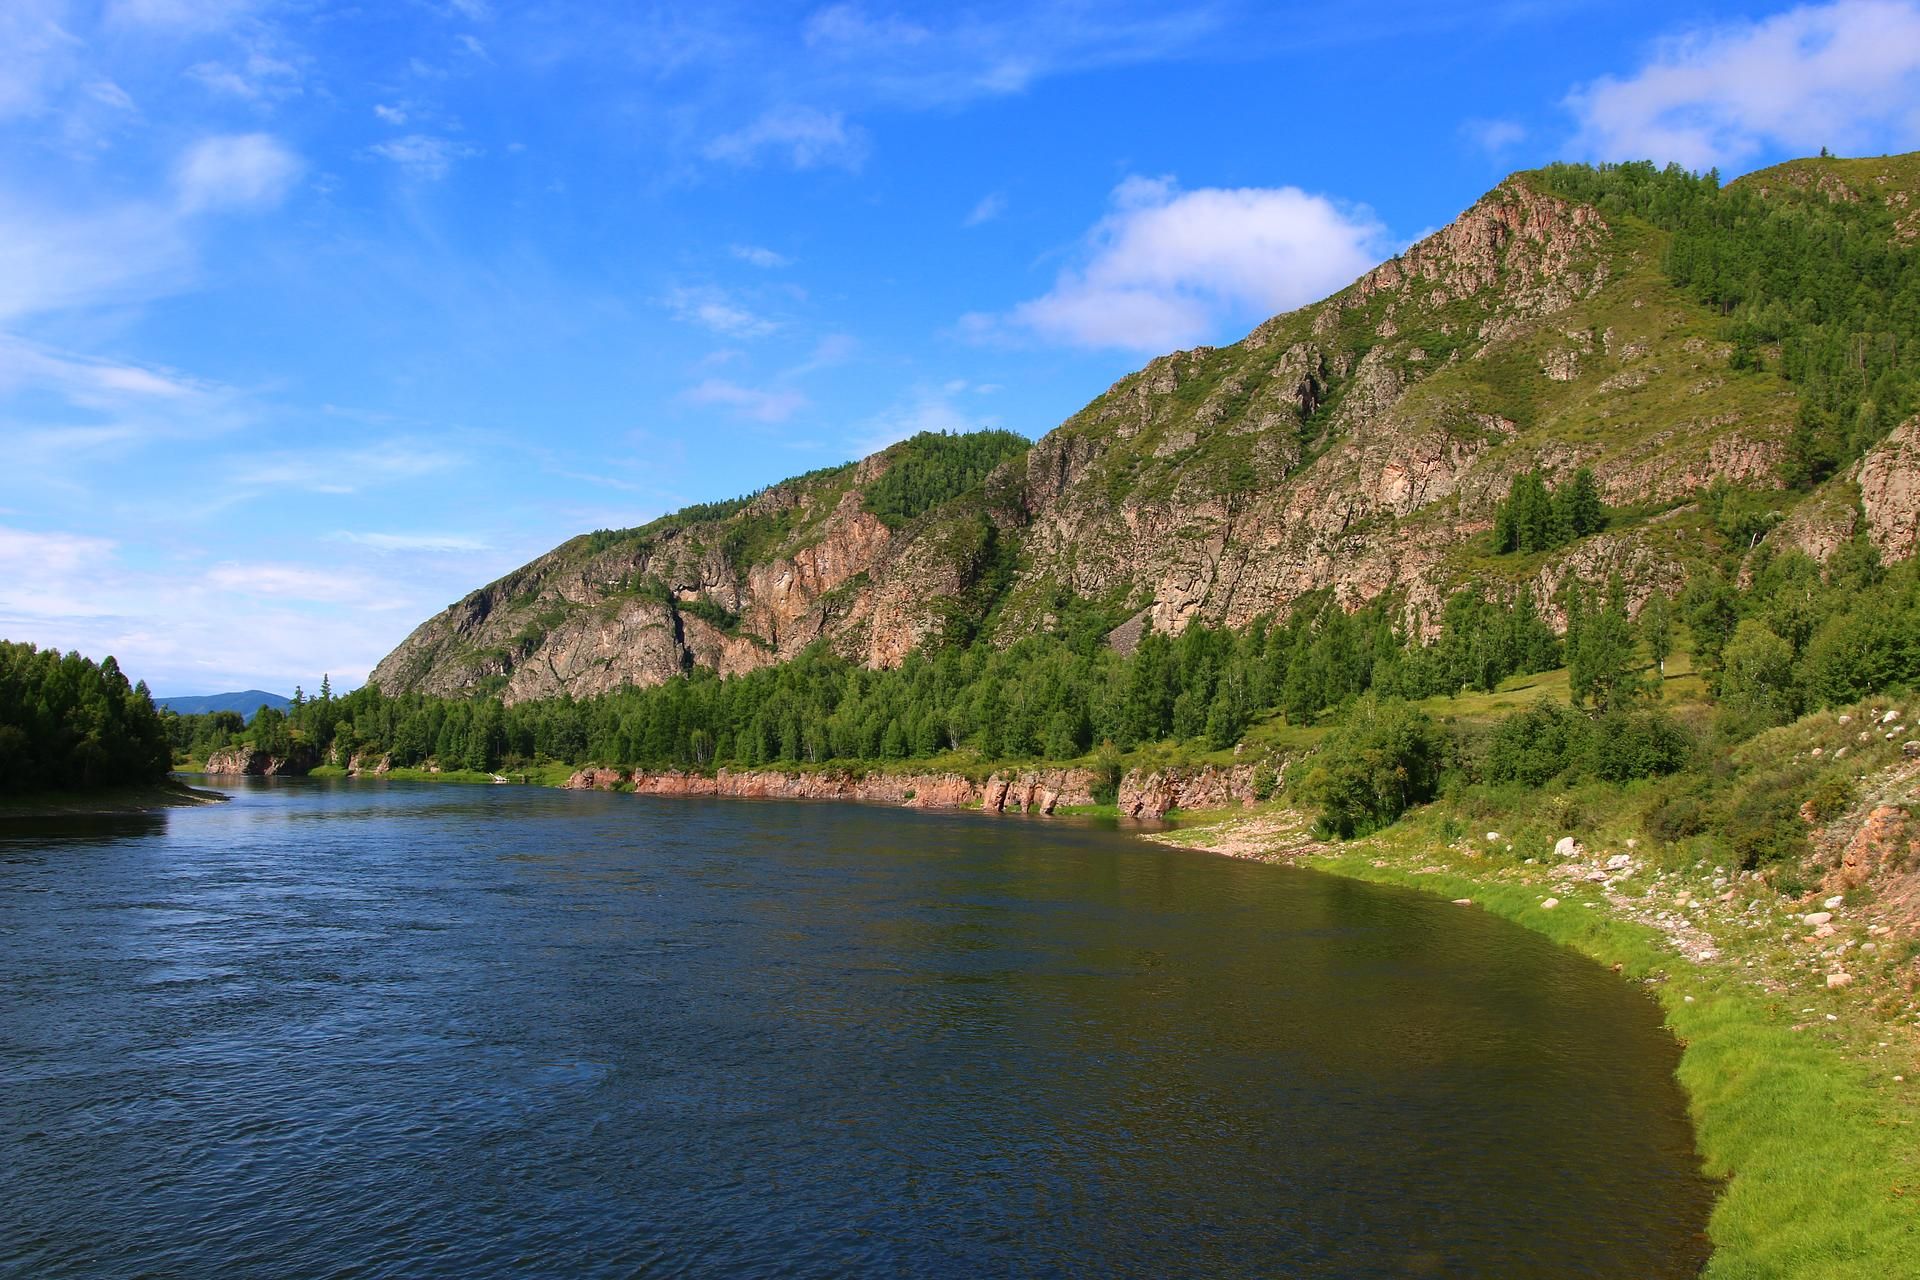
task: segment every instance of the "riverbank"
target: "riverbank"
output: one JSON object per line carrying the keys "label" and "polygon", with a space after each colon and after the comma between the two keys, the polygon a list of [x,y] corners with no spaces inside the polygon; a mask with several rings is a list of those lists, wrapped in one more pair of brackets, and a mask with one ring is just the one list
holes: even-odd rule
{"label": "riverbank", "polygon": [[1680,1067],[1707,1172],[1727,1181],[1708,1228],[1715,1251],[1705,1277],[1858,1280],[1920,1274],[1920,1019],[1911,994],[1841,969],[1845,981],[1832,982],[1827,952],[1853,956],[1848,969],[1910,964],[1912,955],[1889,956],[1879,939],[1891,936],[1869,902],[1828,899],[1811,905],[1783,898],[1757,877],[1705,866],[1663,868],[1642,853],[1636,840],[1603,834],[1552,859],[1520,858],[1497,830],[1448,838],[1453,819],[1436,809],[1371,837],[1334,846],[1313,839],[1305,816],[1274,806],[1257,813],[1146,838],[1245,859],[1288,863],[1371,882],[1405,886],[1515,921],[1612,968],[1648,989],[1684,1050]]}
{"label": "riverbank", "polygon": [[159,783],[84,791],[50,791],[0,798],[0,820],[10,819],[142,813],[171,808],[223,803],[228,797],[216,792],[201,790],[170,779]]}

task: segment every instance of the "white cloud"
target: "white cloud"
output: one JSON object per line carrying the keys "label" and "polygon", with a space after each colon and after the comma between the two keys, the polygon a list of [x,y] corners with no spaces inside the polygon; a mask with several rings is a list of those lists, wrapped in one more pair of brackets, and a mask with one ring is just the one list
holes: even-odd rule
{"label": "white cloud", "polygon": [[408,177],[418,180],[438,180],[446,176],[455,160],[479,155],[479,151],[472,146],[441,137],[416,133],[375,145],[368,149],[371,154],[387,160],[399,167]]}
{"label": "white cloud", "polygon": [[792,260],[788,257],[765,247],[742,244],[735,244],[729,247],[733,257],[750,265],[765,269],[775,269],[791,265]]}
{"label": "white cloud", "polygon": [[341,567],[338,548],[327,566],[229,561],[201,570],[165,562],[136,562],[142,548],[82,534],[0,527],[0,636],[94,656],[115,655],[129,676],[168,693],[254,686],[290,690],[297,681],[311,686],[328,670],[340,690],[356,684],[403,632],[407,620],[428,615],[469,584],[505,566],[468,563],[439,555],[417,562],[392,554],[360,567]]}
{"label": "white cloud", "polygon": [[284,98],[301,92],[300,71],[290,62],[270,55],[256,48],[236,63],[205,61],[189,67],[186,74],[211,91],[248,101],[260,101]]}
{"label": "white cloud", "polygon": [[256,133],[205,138],[188,149],[175,169],[175,181],[182,209],[196,211],[226,208],[264,208],[279,203],[302,169],[298,158],[269,134]]}
{"label": "white cloud", "polygon": [[685,391],[682,398],[688,403],[701,406],[717,406],[731,410],[739,417],[765,423],[778,423],[786,421],[808,404],[807,397],[794,389],[755,389],[722,379],[708,379]]}
{"label": "white cloud", "polygon": [[395,126],[400,126],[405,124],[409,118],[409,110],[406,104],[391,105],[385,104],[376,104],[373,108],[374,115],[384,123]]}
{"label": "white cloud", "polygon": [[1738,162],[1774,146],[1805,155],[1826,144],[1842,151],[1911,147],[1920,138],[1920,5],[1908,0],[1843,0],[1834,4],[1802,6],[1758,22],[1699,31],[1660,43],[1646,65],[1627,78],[1605,77],[1575,90],[1566,101],[1581,126],[1575,145],[1582,155],[1609,162],[1650,158],[1698,169]]}
{"label": "white cloud", "polygon": [[965,316],[961,328],[983,338],[1012,328],[1071,345],[1157,352],[1207,340],[1225,323],[1252,320],[1316,300],[1348,284],[1382,257],[1385,230],[1369,213],[1293,187],[1179,190],[1171,180],[1133,177],[1114,190],[1111,211],[1086,235],[1082,265],[1062,271],[1048,294],[1018,305],[1006,317]]}
{"label": "white cloud", "polygon": [[207,571],[206,580],[215,589],[257,597],[275,597],[318,603],[369,605],[377,602],[369,596],[368,581],[360,575],[321,570],[296,565],[265,563],[248,564],[228,561],[217,564]]}
{"label": "white cloud", "polygon": [[965,219],[963,225],[967,227],[977,226],[999,217],[1007,208],[1007,201],[1004,195],[998,192],[989,194],[978,201]]}
{"label": "white cloud", "polygon": [[856,170],[863,163],[869,146],[865,130],[848,123],[843,112],[829,112],[807,107],[783,107],[770,109],[749,125],[714,139],[707,147],[707,157],[742,166],[757,164],[770,154],[801,170],[827,166]]}
{"label": "white cloud", "polygon": [[778,322],[760,315],[740,304],[724,292],[713,287],[675,287],[665,296],[664,303],[680,320],[698,325],[723,336],[735,338],[753,338],[765,336],[780,327]]}

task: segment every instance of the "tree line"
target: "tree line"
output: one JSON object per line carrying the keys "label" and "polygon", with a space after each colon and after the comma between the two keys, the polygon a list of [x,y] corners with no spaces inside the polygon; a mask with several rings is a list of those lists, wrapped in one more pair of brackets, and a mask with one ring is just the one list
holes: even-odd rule
{"label": "tree line", "polygon": [[75,652],[64,653],[27,644],[0,641],[0,794],[156,782],[172,768],[167,735],[144,682],[131,685],[111,655],[97,664]]}

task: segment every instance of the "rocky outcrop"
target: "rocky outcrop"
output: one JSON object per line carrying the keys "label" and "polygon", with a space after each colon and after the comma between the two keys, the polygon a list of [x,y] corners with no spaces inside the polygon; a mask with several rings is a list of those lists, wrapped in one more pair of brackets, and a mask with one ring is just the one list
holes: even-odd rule
{"label": "rocky outcrop", "polygon": [[210,775],[245,776],[304,776],[320,763],[318,752],[301,744],[297,744],[281,755],[244,747],[213,752],[208,756],[205,772]]}
{"label": "rocky outcrop", "polygon": [[[1085,768],[1050,768],[996,773],[978,781],[953,772],[906,773],[829,771],[720,770],[712,774],[677,771],[635,771],[591,766],[575,772],[565,785],[571,789],[621,790],[650,795],[849,801],[944,809],[975,808],[994,813],[1054,814],[1059,808],[1092,806],[1096,774]],[[1118,807],[1123,816],[1157,820],[1173,809],[1213,809],[1254,803],[1254,766],[1202,767],[1195,769],[1166,769],[1145,775],[1131,772],[1120,782]]]}
{"label": "rocky outcrop", "polygon": [[1920,416],[1908,420],[1867,453],[1858,466],[1856,473],[1867,533],[1886,561],[1908,558],[1920,551]]}

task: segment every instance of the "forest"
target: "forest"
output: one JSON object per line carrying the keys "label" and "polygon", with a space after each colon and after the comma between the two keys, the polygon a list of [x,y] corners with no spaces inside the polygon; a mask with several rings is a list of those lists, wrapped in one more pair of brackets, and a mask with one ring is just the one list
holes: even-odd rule
{"label": "forest", "polygon": [[97,664],[81,655],[0,640],[0,794],[79,789],[154,782],[166,776],[172,765],[167,732],[144,683],[130,684],[112,656]]}

